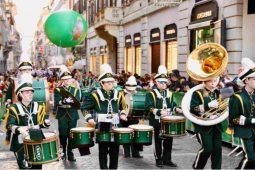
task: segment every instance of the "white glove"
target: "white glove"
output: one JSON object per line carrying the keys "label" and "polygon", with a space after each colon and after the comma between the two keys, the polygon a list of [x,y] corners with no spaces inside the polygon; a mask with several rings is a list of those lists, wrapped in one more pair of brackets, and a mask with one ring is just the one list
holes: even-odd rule
{"label": "white glove", "polygon": [[95,124],[95,123],[94,119],[89,119],[88,122],[89,125],[94,126]]}
{"label": "white glove", "polygon": [[252,118],[251,121],[252,124],[255,124],[255,118]]}
{"label": "white glove", "polygon": [[120,119],[126,121],[127,121],[127,116],[123,114],[121,116],[120,114]]}
{"label": "white glove", "polygon": [[49,119],[45,119],[44,123],[48,126],[52,125],[51,124],[51,121]]}
{"label": "white glove", "polygon": [[24,137],[28,135],[28,127],[26,126],[20,126],[18,129],[18,130],[23,136]]}
{"label": "white glove", "polygon": [[209,108],[216,108],[220,105],[219,104],[217,100],[214,100],[208,103]]}
{"label": "white glove", "polygon": [[199,108],[200,112],[204,113],[205,111],[203,103],[202,105],[199,105]]}
{"label": "white glove", "polygon": [[244,125],[245,123],[246,117],[242,115],[241,114],[239,121],[239,125]]}
{"label": "white glove", "polygon": [[212,115],[208,118],[212,120],[218,117],[217,115]]}
{"label": "white glove", "polygon": [[70,97],[66,98],[64,100],[65,103],[74,103],[73,99]]}
{"label": "white glove", "polygon": [[181,108],[176,108],[176,110],[175,108],[176,112],[182,114],[183,112]]}

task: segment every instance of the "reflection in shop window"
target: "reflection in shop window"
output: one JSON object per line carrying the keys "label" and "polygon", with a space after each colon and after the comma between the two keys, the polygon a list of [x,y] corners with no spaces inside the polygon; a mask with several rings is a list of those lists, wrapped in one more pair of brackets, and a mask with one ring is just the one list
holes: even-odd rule
{"label": "reflection in shop window", "polygon": [[131,48],[129,47],[127,48],[126,49],[126,71],[128,72],[132,72],[132,59]]}
{"label": "reflection in shop window", "polygon": [[207,28],[198,29],[196,30],[195,41],[195,47],[199,46],[200,45],[206,43],[215,41],[214,40],[214,32],[212,28],[211,27],[207,27]]}
{"label": "reflection in shop window", "polygon": [[90,70],[94,75],[96,72],[96,56],[91,56],[90,63]]}
{"label": "reflection in shop window", "polygon": [[170,71],[174,69],[177,69],[177,42],[175,41],[173,42],[166,42],[166,63],[168,64],[166,64],[168,71]]}
{"label": "reflection in shop window", "polygon": [[141,47],[140,46],[136,46],[135,49],[135,74],[136,72],[139,76],[141,73]]}

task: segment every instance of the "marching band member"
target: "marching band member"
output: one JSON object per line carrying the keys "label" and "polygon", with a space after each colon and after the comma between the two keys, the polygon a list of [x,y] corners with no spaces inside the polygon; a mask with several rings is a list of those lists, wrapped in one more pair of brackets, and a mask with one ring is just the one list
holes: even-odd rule
{"label": "marching band member", "polygon": [[[211,169],[221,169],[222,155],[222,134],[223,128],[221,122],[215,125],[209,126],[202,126],[194,123],[195,130],[198,140],[202,147],[197,154],[196,158],[193,164],[193,169],[203,169],[205,166],[209,157],[211,156]],[[216,89],[219,82],[219,77],[217,77],[204,82],[204,88],[198,90],[194,92],[191,99],[190,110],[191,113],[197,116],[201,116],[207,111],[211,109],[217,109],[219,106],[218,100],[219,96],[219,91]],[[212,115],[209,119],[215,119],[218,115]]]}
{"label": "marching band member", "polygon": [[21,75],[21,81],[17,86],[15,92],[17,96],[18,102],[10,106],[7,110],[6,117],[5,122],[6,120],[6,129],[12,131],[12,138],[10,148],[10,150],[14,152],[18,165],[20,169],[30,168],[35,169],[41,169],[43,165],[26,165],[26,161],[24,155],[23,138],[27,136],[29,128],[38,128],[47,127],[50,125],[50,121],[47,119],[45,119],[46,112],[45,111],[45,104],[40,104],[36,102],[32,102],[33,94],[34,90],[32,86],[32,78],[31,74],[24,73],[26,74]]}
{"label": "marching band member", "polygon": [[[137,85],[136,78],[134,76],[130,76],[128,79],[128,80],[125,85],[124,94],[125,94],[125,98],[129,98],[133,96],[131,95],[134,94],[137,92],[136,89]],[[142,145],[129,144],[125,144],[123,145],[124,151],[124,156],[127,158],[131,157],[130,156],[130,150],[131,148],[132,156],[132,157],[137,158],[142,158],[142,157],[139,152],[139,151],[142,146]],[[127,121],[122,121],[121,123],[123,127],[128,127],[130,125],[134,124],[138,124],[139,122],[140,121],[136,118],[132,118],[132,114],[130,118],[129,116]],[[127,107],[129,107],[128,105]]]}
{"label": "marching band member", "polygon": [[62,91],[66,91],[68,92],[79,101],[80,101],[80,93],[79,89],[76,88],[71,85],[72,83],[72,78],[71,74],[65,65],[61,69],[60,78],[63,82],[63,86],[57,87],[54,91],[54,106],[53,113],[56,114],[56,119],[58,119],[58,127],[59,133],[60,143],[62,146],[63,150],[63,154],[62,159],[66,160],[66,153],[69,161],[76,161],[76,160],[72,151],[72,147],[70,144],[70,129],[75,128],[77,124],[77,120],[79,119],[78,110],[78,109],[71,107],[74,102],[73,98],[69,97],[63,96]]}
{"label": "marching band member", "polygon": [[[177,167],[177,165],[176,164],[172,162],[172,158],[171,156],[173,139],[172,137],[168,137],[164,139],[163,140],[160,136],[161,126],[160,117],[162,116],[166,116],[170,114],[170,112],[174,111],[181,112],[181,109],[175,107],[176,105],[172,99],[172,94],[167,88],[167,81],[168,83],[167,75],[167,71],[165,67],[166,66],[160,65],[158,69],[158,74],[156,74],[154,78],[155,78],[156,88],[151,91],[151,92],[146,94],[145,107],[150,116],[149,119],[149,124],[154,127],[155,151],[156,149],[156,166],[159,167],[163,167],[163,165],[166,165],[172,167]],[[163,142],[163,155],[162,152],[162,140]]]}
{"label": "marching band member", "polygon": [[[18,66],[18,72],[19,70],[17,77],[18,78],[20,78],[21,75],[25,73],[31,74],[32,72],[32,68],[33,70],[32,64],[29,57],[27,56],[21,56],[19,65]],[[6,97],[6,106],[10,106],[9,105],[16,102],[16,98],[15,93],[14,91],[16,87],[15,86],[16,82],[14,77],[14,82],[9,85],[7,90]]]}
{"label": "marching band member", "polygon": [[[118,126],[119,122],[119,118],[125,121],[127,118],[125,98],[123,92],[124,91],[117,91],[114,87],[114,79],[111,67],[107,64],[103,64],[101,67],[101,73],[98,79],[100,83],[101,87],[91,93],[87,101],[84,102],[82,106],[82,110],[89,110],[93,109],[96,113],[97,119],[97,126],[100,131],[109,131],[114,126]],[[119,144],[112,142],[103,142],[105,143],[98,142],[99,150],[99,163],[101,169],[118,169]],[[86,114],[85,118],[89,124],[93,126],[95,122],[91,114]],[[107,156],[109,153],[110,160],[109,167],[108,165]],[[120,116],[118,114],[120,110]]]}
{"label": "marching band member", "polygon": [[255,84],[255,63],[247,58],[243,58],[242,63],[244,66],[243,71],[238,74],[239,79],[243,81],[244,85],[241,92],[237,93],[230,98],[229,105],[229,120],[230,124],[234,127],[234,136],[240,138],[245,155],[239,164],[238,169],[255,169],[255,157],[254,144],[255,134],[254,130],[255,120],[255,100],[254,96]]}

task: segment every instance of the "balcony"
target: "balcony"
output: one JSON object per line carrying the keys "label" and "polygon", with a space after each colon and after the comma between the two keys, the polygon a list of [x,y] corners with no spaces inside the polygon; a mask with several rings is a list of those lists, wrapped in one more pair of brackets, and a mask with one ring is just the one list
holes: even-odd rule
{"label": "balcony", "polygon": [[102,27],[100,26],[113,25],[119,25],[120,21],[123,17],[123,13],[122,8],[118,7],[107,7],[97,12],[95,19],[95,22],[94,27],[97,28]]}

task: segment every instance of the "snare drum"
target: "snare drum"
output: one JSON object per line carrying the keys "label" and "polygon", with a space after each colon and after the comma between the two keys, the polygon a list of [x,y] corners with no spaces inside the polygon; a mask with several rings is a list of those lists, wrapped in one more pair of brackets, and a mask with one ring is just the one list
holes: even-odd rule
{"label": "snare drum", "polygon": [[136,118],[140,118],[144,116],[145,112],[145,102],[146,92],[144,91],[140,91],[136,93],[131,95],[130,94],[126,94],[125,96],[127,107],[128,117]]}
{"label": "snare drum", "polygon": [[114,138],[114,142],[121,145],[122,144],[129,144],[133,142],[133,134],[134,130],[130,128],[116,128],[114,129],[113,130]]}
{"label": "snare drum", "polygon": [[74,148],[79,148],[89,146],[93,144],[94,130],[96,129],[89,127],[76,127],[78,128],[73,128],[70,130],[70,134],[71,140],[70,139],[71,145]]}
{"label": "snare drum", "polygon": [[111,142],[112,136],[111,132],[105,132],[97,130],[96,133],[96,142],[98,143]]}
{"label": "snare drum", "polygon": [[145,125],[141,125],[137,124],[139,125],[131,125],[128,127],[134,130],[134,143],[139,144],[147,145],[151,145],[152,144],[153,128],[152,126]]}
{"label": "snare drum", "polygon": [[171,137],[180,136],[186,135],[185,120],[186,119],[182,116],[176,116],[172,115],[170,116],[166,116],[162,118],[161,119],[161,123],[162,135],[167,137],[167,136]]}
{"label": "snare drum", "polygon": [[47,132],[49,133],[44,133],[45,139],[41,141],[32,141],[29,136],[24,139],[24,145],[25,157],[27,158],[28,162],[34,165],[36,165],[48,163],[58,160],[59,160],[59,141],[55,133],[53,132]]}

